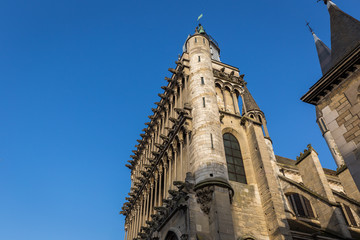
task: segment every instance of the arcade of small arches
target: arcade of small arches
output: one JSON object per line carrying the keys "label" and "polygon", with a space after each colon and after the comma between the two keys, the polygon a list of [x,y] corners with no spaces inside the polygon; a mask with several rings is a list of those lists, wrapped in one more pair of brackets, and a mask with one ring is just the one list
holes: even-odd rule
{"label": "arcade of small arches", "polygon": [[228,82],[223,81],[219,79],[215,79],[215,87],[219,109],[220,111],[229,112],[234,114],[241,115],[241,111],[239,107],[239,96],[241,101],[241,106],[243,101],[241,97],[244,91],[240,85],[234,85]]}
{"label": "arcade of small arches", "polygon": [[[155,207],[163,205],[163,199],[166,199],[169,190],[174,190],[173,182],[184,179],[188,166],[182,165],[185,163],[184,158],[186,157],[189,146],[190,136],[189,132],[185,127],[181,127],[181,129],[173,140],[158,164],[148,184],[145,185],[145,189],[140,194],[140,198],[136,203],[134,211],[130,212],[126,219],[126,224],[128,227],[127,232],[130,234],[135,234],[141,230],[141,226],[145,226],[147,221],[151,220],[151,215],[156,213]],[[142,175],[147,174],[142,170],[134,170],[131,178],[140,179]],[[140,162],[139,169],[145,169],[150,165]],[[135,185],[141,184],[141,181],[135,181]],[[135,235],[130,237],[131,240]]]}

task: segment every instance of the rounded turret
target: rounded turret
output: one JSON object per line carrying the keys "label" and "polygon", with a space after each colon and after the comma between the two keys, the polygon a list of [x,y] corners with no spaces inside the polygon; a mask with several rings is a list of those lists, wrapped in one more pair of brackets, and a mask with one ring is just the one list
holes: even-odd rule
{"label": "rounded turret", "polygon": [[189,99],[192,109],[192,116],[193,132],[192,141],[190,147],[190,155],[191,161],[194,167],[196,185],[207,180],[228,182],[228,175],[225,157],[223,141],[222,137],[219,110],[216,95],[212,64],[211,45],[211,41],[205,32],[201,33],[197,32],[187,39],[186,48],[189,55],[190,62],[189,91]]}

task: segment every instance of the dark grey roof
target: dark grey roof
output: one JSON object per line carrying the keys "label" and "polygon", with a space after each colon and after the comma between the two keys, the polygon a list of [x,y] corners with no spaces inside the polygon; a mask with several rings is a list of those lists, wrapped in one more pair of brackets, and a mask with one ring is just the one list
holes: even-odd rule
{"label": "dark grey roof", "polygon": [[339,9],[335,4],[330,1],[327,2],[328,10],[330,15],[331,37],[331,67],[335,66],[340,60],[358,45],[360,44],[360,22],[356,19]]}
{"label": "dark grey roof", "polygon": [[276,161],[279,163],[287,165],[295,166],[296,161],[291,159],[276,155],[275,158],[276,156]]}
{"label": "dark grey roof", "polygon": [[314,38],[314,39],[317,51],[320,64],[323,75],[324,74],[330,69],[331,63],[331,51],[317,36],[313,31],[312,34]]}
{"label": "dark grey roof", "polygon": [[[243,112],[247,112],[251,111],[256,110],[260,111],[260,109],[246,86],[244,86],[243,101]],[[246,111],[244,111],[244,106],[246,109]]]}
{"label": "dark grey roof", "polygon": [[[275,155],[276,159],[277,162],[285,165],[292,166],[296,166],[296,160],[294,160],[287,158],[281,156]],[[336,171],[330,169],[324,168],[323,169],[325,174],[328,175],[337,176],[336,173]]]}

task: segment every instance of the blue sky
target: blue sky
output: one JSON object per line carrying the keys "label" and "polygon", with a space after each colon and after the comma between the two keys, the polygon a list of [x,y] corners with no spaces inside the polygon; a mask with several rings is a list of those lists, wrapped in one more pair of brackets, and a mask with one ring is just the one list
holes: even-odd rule
{"label": "blue sky", "polygon": [[[335,169],[335,164],[316,124],[314,107],[301,102],[299,98],[321,77],[321,73],[312,37],[305,26],[305,20],[309,20],[316,33],[326,44],[330,45],[329,17],[325,5],[314,0],[300,1],[154,1],[36,0],[1,0],[0,5],[0,230],[0,240],[114,240],[123,238],[123,217],[118,214],[129,190],[129,170],[124,167],[148,118],[161,90],[160,86],[165,85],[164,76],[170,76],[166,69],[175,66],[175,61],[188,34],[193,33],[198,15],[204,14],[202,22],[207,32],[213,36],[221,47],[221,61],[239,68],[259,106],[266,114],[270,135],[273,141],[276,154],[294,159],[310,142],[314,146],[324,167]],[[360,2],[356,0],[334,1],[343,10],[360,20]]]}

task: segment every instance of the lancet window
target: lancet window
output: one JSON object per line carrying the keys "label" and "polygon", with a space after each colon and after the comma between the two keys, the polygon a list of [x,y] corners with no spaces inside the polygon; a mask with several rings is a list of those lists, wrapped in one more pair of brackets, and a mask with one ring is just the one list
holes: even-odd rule
{"label": "lancet window", "polygon": [[229,133],[225,133],[223,136],[224,145],[227,164],[228,170],[229,180],[247,184],[246,177],[244,167],[240,146],[237,140],[233,135]]}

